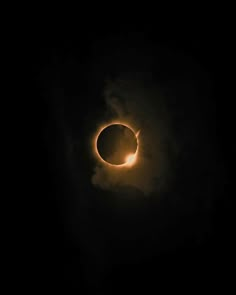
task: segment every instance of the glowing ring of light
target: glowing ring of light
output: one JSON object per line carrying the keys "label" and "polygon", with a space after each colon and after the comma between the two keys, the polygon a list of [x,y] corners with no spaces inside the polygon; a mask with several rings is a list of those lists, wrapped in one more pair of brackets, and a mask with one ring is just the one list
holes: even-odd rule
{"label": "glowing ring of light", "polygon": [[[112,122],[101,127],[98,131],[96,137],[95,135],[94,146],[96,155],[102,163],[106,164],[106,165],[114,167],[114,168],[129,167],[133,166],[136,163],[137,159],[139,145],[138,134],[139,136],[139,131],[137,132],[134,131],[132,127],[125,123],[119,122],[115,121],[117,122]],[[129,161],[126,162],[122,164],[112,164],[104,160],[99,153],[97,147],[97,142],[98,138],[103,130],[112,125],[122,125],[128,128],[132,131],[136,138],[137,142],[137,147],[135,153],[131,155],[127,155],[130,157],[132,156],[132,158],[131,162]]]}

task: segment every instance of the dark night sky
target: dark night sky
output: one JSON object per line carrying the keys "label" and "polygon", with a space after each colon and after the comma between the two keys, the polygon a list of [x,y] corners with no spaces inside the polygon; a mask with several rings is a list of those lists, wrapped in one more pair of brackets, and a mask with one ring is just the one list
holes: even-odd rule
{"label": "dark night sky", "polygon": [[[85,29],[78,39],[64,34],[52,39],[42,37],[34,44],[33,67],[35,78],[37,105],[36,109],[39,114],[40,140],[39,163],[35,212],[37,223],[36,236],[41,254],[40,265],[43,264],[42,281],[66,290],[82,290],[82,294],[96,294],[100,291],[112,294],[121,292],[125,288],[135,290],[160,287],[173,285],[186,286],[186,282],[192,282],[190,287],[213,283],[215,277],[220,278],[222,270],[230,256],[228,249],[229,238],[228,197],[226,192],[227,174],[224,141],[225,114],[221,102],[220,94],[217,88],[220,70],[219,50],[216,50],[218,41],[213,33],[209,35],[207,31],[195,31],[159,36],[155,27],[150,25],[142,29]],[[89,142],[97,124],[107,116],[104,95],[104,86],[107,79],[118,79],[122,76],[143,81],[148,90],[149,82],[161,90],[167,109],[168,116],[171,120],[173,137],[178,143],[180,151],[173,167],[168,164],[173,180],[167,189],[162,189],[158,192],[153,191],[145,198],[141,190],[134,187],[121,187],[116,191],[103,190],[92,185],[91,180],[95,164],[89,148]],[[158,113],[154,101],[146,99],[154,112]]]}

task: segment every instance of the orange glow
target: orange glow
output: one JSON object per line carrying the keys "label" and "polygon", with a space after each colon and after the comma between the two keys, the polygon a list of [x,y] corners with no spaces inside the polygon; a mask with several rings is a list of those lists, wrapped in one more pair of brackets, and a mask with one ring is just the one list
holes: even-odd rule
{"label": "orange glow", "polygon": [[136,154],[131,154],[127,156],[125,161],[125,165],[126,164],[129,166],[133,165],[135,162],[136,158]]}
{"label": "orange glow", "polygon": [[[100,161],[104,164],[115,168],[129,167],[133,166],[136,162],[138,154],[138,150],[139,144],[138,136],[140,132],[141,131],[135,132],[132,127],[125,123],[117,121],[107,124],[100,127],[96,134],[94,141],[94,148],[95,154]],[[117,165],[113,164],[109,164],[111,163],[105,161],[100,155],[97,148],[97,141],[100,134],[104,129],[111,125],[115,125],[116,124],[120,124],[125,126],[132,130],[135,135],[137,139],[137,148],[135,153],[127,156],[124,164]]]}

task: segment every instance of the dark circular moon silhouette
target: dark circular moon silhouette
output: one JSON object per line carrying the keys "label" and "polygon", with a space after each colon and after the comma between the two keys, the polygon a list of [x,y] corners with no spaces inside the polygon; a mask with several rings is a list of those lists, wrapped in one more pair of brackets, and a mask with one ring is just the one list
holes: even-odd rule
{"label": "dark circular moon silhouette", "polygon": [[138,144],[136,134],[128,127],[124,125],[116,123],[118,124],[113,124],[108,126],[102,130],[97,139],[97,150],[101,158],[108,163],[114,165],[124,165],[127,161],[127,156],[135,154],[137,150]]}

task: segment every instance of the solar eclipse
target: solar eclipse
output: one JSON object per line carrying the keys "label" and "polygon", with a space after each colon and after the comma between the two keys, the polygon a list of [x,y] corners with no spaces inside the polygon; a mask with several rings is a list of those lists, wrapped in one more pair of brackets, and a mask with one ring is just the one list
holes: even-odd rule
{"label": "solar eclipse", "polygon": [[96,154],[98,158],[103,164],[108,165],[115,167],[119,167],[132,166],[136,163],[138,152],[138,136],[139,132],[135,133],[135,131],[129,126],[123,123],[111,123],[101,128],[97,134],[95,141],[95,148]]}

